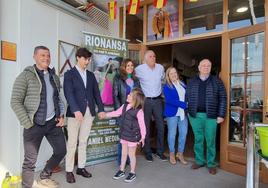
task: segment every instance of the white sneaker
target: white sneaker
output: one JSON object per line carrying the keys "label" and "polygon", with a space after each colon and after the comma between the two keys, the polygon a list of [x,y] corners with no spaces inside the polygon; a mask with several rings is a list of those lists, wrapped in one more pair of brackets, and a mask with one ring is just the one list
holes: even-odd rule
{"label": "white sneaker", "polygon": [[40,185],[41,185],[41,187],[40,186],[38,188],[43,188],[43,187],[48,188],[58,188],[59,187],[59,183],[54,180],[50,179],[42,179],[37,182],[39,186]]}
{"label": "white sneaker", "polygon": [[38,181],[34,180],[32,188],[48,188],[48,187],[43,185]]}
{"label": "white sneaker", "polygon": [[39,188],[39,186],[36,180],[34,180],[32,187],[33,188]]}

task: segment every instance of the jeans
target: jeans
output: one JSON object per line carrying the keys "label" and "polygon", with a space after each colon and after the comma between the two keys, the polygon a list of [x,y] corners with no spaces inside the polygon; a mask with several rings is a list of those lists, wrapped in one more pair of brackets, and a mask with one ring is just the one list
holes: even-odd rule
{"label": "jeans", "polygon": [[56,127],[56,123],[55,118],[50,119],[52,120],[47,121],[45,125],[41,126],[39,125],[35,125],[28,129],[24,129],[23,133],[24,155],[24,161],[22,167],[22,188],[31,188],[33,184],[34,180],[34,172],[38,154],[41,142],[44,136],[46,138],[53,149],[53,153],[51,157],[40,175],[41,178],[45,178],[44,175],[50,176],[53,168],[59,164],[64,157],[66,153],[66,145],[64,135],[61,127]]}
{"label": "jeans", "polygon": [[[183,153],[184,151],[186,139],[186,137],[188,129],[188,122],[186,116],[182,121],[179,116],[175,116],[166,118],[167,119],[168,131],[168,142],[170,153],[175,153],[175,144],[177,129],[178,131],[178,151],[179,153]],[[178,126],[178,130],[177,128]]]}

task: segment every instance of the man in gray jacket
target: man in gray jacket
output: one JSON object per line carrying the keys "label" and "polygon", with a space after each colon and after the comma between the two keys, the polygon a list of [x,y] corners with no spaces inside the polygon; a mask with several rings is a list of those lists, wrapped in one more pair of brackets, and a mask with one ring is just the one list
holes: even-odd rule
{"label": "man in gray jacket", "polygon": [[24,160],[22,168],[22,188],[32,188],[34,181],[34,172],[37,159],[38,153],[42,139],[45,137],[53,148],[53,154],[43,170],[40,174],[40,179],[37,183],[37,185],[53,188],[58,187],[58,183],[50,179],[52,173],[52,169],[60,163],[66,153],[66,145],[62,127],[64,124],[64,105],[60,97],[60,83],[59,79],[55,74],[55,70],[49,68],[50,62],[50,52],[48,48],[44,46],[37,46],[34,51],[34,55],[33,57],[36,63],[35,65],[26,67],[22,73],[16,78],[13,88],[11,99],[11,106],[24,129],[23,133],[24,155]]}

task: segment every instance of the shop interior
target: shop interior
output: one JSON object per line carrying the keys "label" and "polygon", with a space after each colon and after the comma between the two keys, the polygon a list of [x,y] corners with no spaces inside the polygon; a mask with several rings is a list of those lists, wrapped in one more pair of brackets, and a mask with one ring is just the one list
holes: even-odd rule
{"label": "shop interior", "polygon": [[[157,62],[163,65],[166,69],[170,66],[174,66],[177,70],[179,74],[181,79],[187,84],[188,80],[198,74],[198,65],[199,61],[205,58],[209,59],[212,63],[212,75],[219,75],[221,70],[221,37],[216,37],[214,38],[209,38],[200,40],[196,40],[165,45],[149,46],[148,49],[153,50],[156,55]],[[185,156],[189,158],[193,158],[194,156],[193,150],[194,138],[192,130],[189,124],[188,131],[187,140],[185,150]],[[218,127],[217,132],[217,151],[220,151],[220,127]],[[156,136],[156,130],[152,129],[153,132],[150,134]],[[168,154],[168,146],[166,142],[166,151]],[[155,140],[156,139],[152,138],[152,142],[153,142],[155,146]],[[167,133],[167,128],[164,132]]]}

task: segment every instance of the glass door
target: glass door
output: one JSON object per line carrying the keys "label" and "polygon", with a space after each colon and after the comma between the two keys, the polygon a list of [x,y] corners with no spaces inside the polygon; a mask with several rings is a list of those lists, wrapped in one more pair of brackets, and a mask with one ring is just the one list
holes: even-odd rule
{"label": "glass door", "polygon": [[[221,146],[220,165],[222,169],[241,175],[246,175],[246,151],[247,141],[248,125],[252,122],[267,123],[266,112],[268,109],[268,97],[267,82],[268,64],[266,63],[268,54],[267,50],[268,40],[265,36],[266,28],[267,28],[265,24],[259,24],[251,27],[229,31],[222,34],[222,66],[221,77],[226,87],[228,99],[227,109],[228,109],[225,120],[221,126]],[[261,167],[260,174],[261,179],[266,183],[268,179],[268,170]]]}
{"label": "glass door", "polygon": [[263,61],[264,53],[264,32],[258,33],[242,37],[231,39],[231,43],[230,78],[230,100],[229,107],[230,111],[229,124],[229,142],[241,143],[244,147],[246,144],[247,128],[250,122],[262,122],[263,107],[264,95],[264,59]]}

